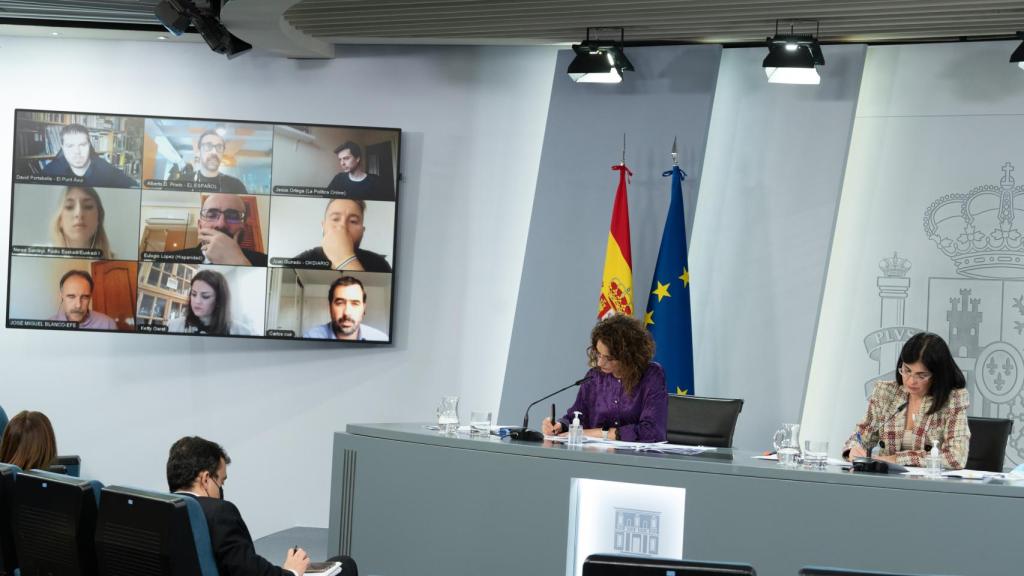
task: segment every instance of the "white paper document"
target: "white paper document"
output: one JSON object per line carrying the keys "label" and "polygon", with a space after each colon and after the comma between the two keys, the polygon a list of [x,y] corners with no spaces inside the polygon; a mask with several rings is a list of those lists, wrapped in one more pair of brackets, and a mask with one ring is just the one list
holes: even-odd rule
{"label": "white paper document", "polygon": [[[673,453],[687,455],[695,455],[716,449],[712,447],[679,445],[666,442],[645,443],[641,442],[631,442],[616,440],[605,440],[584,435],[583,440],[586,445],[597,447],[603,447],[626,450],[660,452]],[[564,443],[568,441],[567,436],[545,436],[545,440]]]}

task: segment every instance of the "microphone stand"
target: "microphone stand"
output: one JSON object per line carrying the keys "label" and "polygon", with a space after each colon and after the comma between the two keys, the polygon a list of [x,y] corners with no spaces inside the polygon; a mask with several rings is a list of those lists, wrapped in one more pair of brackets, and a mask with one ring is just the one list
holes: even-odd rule
{"label": "microphone stand", "polygon": [[582,385],[588,378],[584,377],[574,383],[559,389],[535,401],[528,406],[524,414],[522,430],[510,430],[509,436],[513,439],[534,442],[541,442],[544,438],[543,432],[529,430],[528,421],[529,410],[535,405],[560,393],[573,387]]}

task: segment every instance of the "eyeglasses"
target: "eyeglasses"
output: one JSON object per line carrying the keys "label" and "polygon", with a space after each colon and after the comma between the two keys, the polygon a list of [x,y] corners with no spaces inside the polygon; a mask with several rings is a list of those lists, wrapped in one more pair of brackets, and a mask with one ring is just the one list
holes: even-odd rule
{"label": "eyeglasses", "polygon": [[609,363],[614,362],[617,360],[615,358],[609,355],[605,355],[595,351],[595,356],[598,362],[605,362]]}
{"label": "eyeglasses", "polygon": [[908,367],[904,365],[899,370],[900,375],[905,379],[911,379],[920,382],[925,382],[929,381],[933,374],[927,372],[913,373]]}
{"label": "eyeglasses", "polygon": [[222,215],[225,221],[230,224],[238,224],[244,222],[246,218],[245,213],[237,210],[231,209],[223,210],[210,208],[212,209],[204,209],[200,211],[200,218],[205,221],[211,222],[219,220]]}
{"label": "eyeglasses", "polygon": [[225,150],[225,144],[221,143],[214,144],[209,142],[205,142],[200,145],[201,151],[209,153],[207,152],[215,151],[222,154]]}

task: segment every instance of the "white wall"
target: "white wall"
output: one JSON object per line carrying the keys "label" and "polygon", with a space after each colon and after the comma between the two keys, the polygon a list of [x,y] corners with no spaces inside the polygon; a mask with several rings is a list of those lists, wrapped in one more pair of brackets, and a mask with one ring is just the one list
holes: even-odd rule
{"label": "white wall", "polygon": [[[402,127],[403,131],[395,311],[395,346],[344,348],[323,344],[157,336],[0,330],[0,399],[8,413],[30,408],[44,411],[53,419],[60,451],[83,456],[83,475],[107,482],[162,489],[167,448],[182,434],[199,434],[223,443],[233,459],[227,493],[241,508],[255,537],[296,525],[327,526],[332,434],[350,422],[429,420],[442,392],[462,394],[464,415],[477,408],[497,410],[503,380],[553,72],[554,48],[387,47],[347,48],[342,58],[329,61],[290,61],[250,53],[230,62],[203,46],[60,39],[0,38],[0,64],[5,78],[0,96],[0,183],[9,182],[14,107],[199,117]],[[0,249],[8,250],[10,187],[0,185]],[[6,279],[7,259],[2,259],[0,270]]]}
{"label": "white wall", "polygon": [[[928,329],[952,343],[956,328],[961,336],[975,329],[975,343],[953,346],[957,363],[966,375],[971,415],[1016,419],[1006,452],[1006,465],[1024,462],[1024,339],[1024,309],[1015,303],[1024,297],[1024,252],[1019,241],[1024,221],[1024,155],[1019,138],[1024,126],[1024,73],[1007,60],[1017,41],[870,47],[853,132],[803,416],[803,436],[829,439],[834,456],[865,412],[867,395],[877,379],[893,380],[899,351],[912,333]],[[969,300],[977,300],[979,323],[972,326],[961,323],[951,308],[960,306],[961,291],[969,291]],[[887,276],[882,267],[895,252],[903,265]],[[978,266],[967,271],[958,266],[967,260]],[[954,247],[961,252],[952,256],[943,252]],[[965,205],[964,198],[973,193],[976,199]]]}
{"label": "white wall", "polygon": [[733,442],[737,447],[760,450],[769,445],[772,434],[782,422],[795,421],[799,416],[814,340],[815,330],[865,54],[864,45],[825,46],[826,65],[821,69],[820,86],[768,84],[761,66],[764,48],[724,49],[709,132],[703,177],[689,252],[693,323],[696,394],[746,399]]}

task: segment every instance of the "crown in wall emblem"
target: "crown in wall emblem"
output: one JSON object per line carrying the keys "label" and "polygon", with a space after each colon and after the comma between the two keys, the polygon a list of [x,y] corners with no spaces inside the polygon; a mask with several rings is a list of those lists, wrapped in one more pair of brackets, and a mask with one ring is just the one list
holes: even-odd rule
{"label": "crown in wall emblem", "polygon": [[879,263],[879,268],[883,273],[885,277],[906,277],[911,267],[911,263],[908,259],[899,257],[895,251],[892,257],[882,259]]}
{"label": "crown in wall emblem", "polygon": [[1016,186],[1012,174],[1014,167],[1008,162],[1002,166],[1003,175],[998,186],[989,184],[976,187],[964,194],[952,194],[941,197],[930,205],[924,215],[924,228],[929,239],[935,242],[938,248],[952,260],[958,273],[963,276],[979,278],[1010,278],[1024,276],[1024,236],[1015,220],[1017,211],[1022,212],[1021,223],[1024,226],[1024,186]]}

